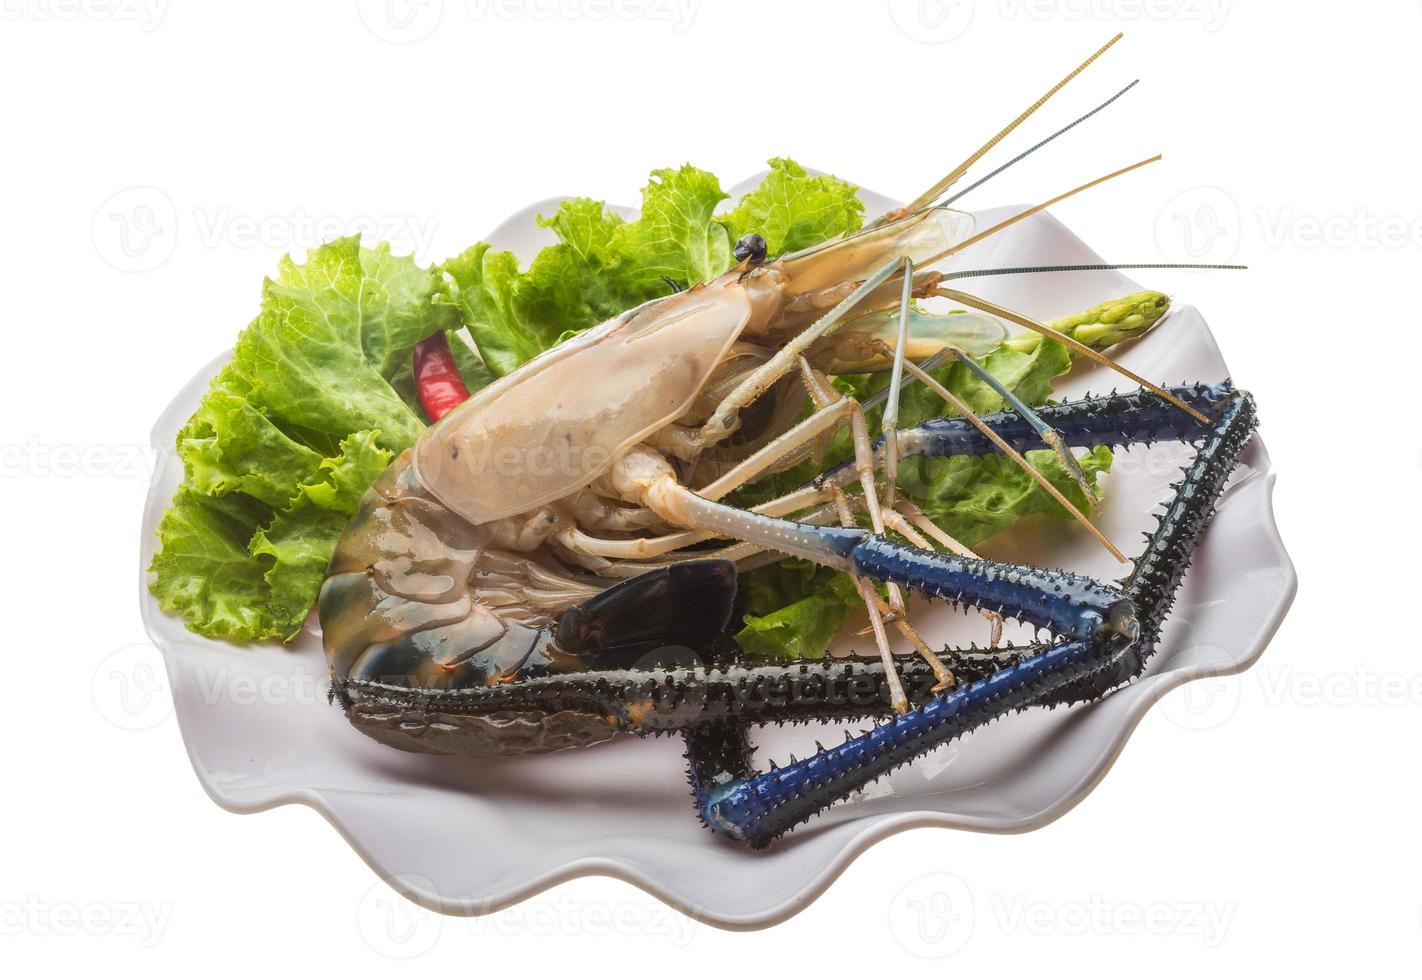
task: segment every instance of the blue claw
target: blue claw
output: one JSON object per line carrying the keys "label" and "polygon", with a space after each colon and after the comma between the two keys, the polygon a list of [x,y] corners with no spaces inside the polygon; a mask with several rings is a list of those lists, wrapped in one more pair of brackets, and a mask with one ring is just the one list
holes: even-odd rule
{"label": "blue claw", "polygon": [[932,747],[953,739],[1003,714],[1026,707],[1056,688],[1107,667],[1124,647],[1103,637],[1088,641],[1073,640],[1050,649],[899,716],[837,746],[767,773],[726,782],[709,791],[701,805],[701,816],[708,826],[760,849],[790,827]]}
{"label": "blue claw", "polygon": [[1074,638],[1086,639],[1108,624],[1126,632],[1134,620],[1134,608],[1121,592],[1087,577],[1064,572],[929,552],[871,535],[851,553],[852,569],[858,575],[893,583],[930,595],[997,611]]}

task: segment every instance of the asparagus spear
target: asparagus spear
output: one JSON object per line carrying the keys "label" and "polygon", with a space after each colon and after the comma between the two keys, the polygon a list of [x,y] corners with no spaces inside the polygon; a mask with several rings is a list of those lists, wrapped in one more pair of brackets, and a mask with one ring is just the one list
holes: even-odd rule
{"label": "asparagus spear", "polygon": [[[1143,335],[1169,311],[1170,297],[1157,291],[1144,291],[1099,304],[1083,312],[1051,321],[1051,327],[1098,351],[1102,351],[1122,341]],[[1094,510],[1100,503],[1099,497],[1074,456],[1056,432],[1052,430],[1031,410],[960,349],[955,354],[977,377],[995,389],[1008,405],[1031,424],[1082,490],[1090,507]],[[1034,332],[1027,332],[1005,340],[1003,345],[1024,353],[1035,352],[1043,336]],[[922,369],[931,369],[953,353],[946,350],[924,362]]]}
{"label": "asparagus spear", "polygon": [[[1143,335],[1169,311],[1170,297],[1158,291],[1144,291],[1124,297],[1104,302],[1085,311],[1052,321],[1047,325],[1098,351],[1103,351],[1120,342]],[[1035,351],[1042,339],[1042,335],[1032,332],[1025,332],[1006,339],[1005,345],[1026,354]]]}

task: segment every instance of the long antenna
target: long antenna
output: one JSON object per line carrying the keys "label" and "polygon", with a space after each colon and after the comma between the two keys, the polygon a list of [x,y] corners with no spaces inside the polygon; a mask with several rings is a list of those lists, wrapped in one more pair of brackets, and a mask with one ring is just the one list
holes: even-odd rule
{"label": "long antenna", "polygon": [[1233,264],[1158,263],[1103,263],[1097,264],[1043,265],[955,271],[937,274],[941,281],[1005,275],[1095,271],[1142,270],[1247,270],[1249,266]]}
{"label": "long antenna", "polygon": [[1011,122],[946,176],[940,180],[899,213],[911,213],[934,202],[974,164],[1067,84],[1123,37],[1118,33]]}
{"label": "long antenna", "polygon": [[976,189],[1069,131],[1115,102],[1139,83],[1139,79],[1133,81],[1103,103],[1016,156],[981,178],[944,200],[942,206],[950,206],[965,195]]}
{"label": "long antenna", "polygon": [[1095,179],[1001,221],[997,224],[964,240],[917,264],[921,267],[929,266],[962,250],[1006,228],[1015,223],[1040,212],[1070,197],[1122,175],[1160,160],[1162,156],[1156,155]]}

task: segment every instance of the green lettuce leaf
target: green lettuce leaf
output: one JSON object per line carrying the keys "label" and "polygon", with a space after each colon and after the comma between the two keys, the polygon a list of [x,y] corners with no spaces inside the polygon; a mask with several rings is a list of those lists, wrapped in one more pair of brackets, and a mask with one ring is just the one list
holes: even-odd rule
{"label": "green lettuce leaf", "polygon": [[264,609],[285,639],[298,632],[317,594],[335,545],[364,492],[385,469],[394,455],[377,444],[377,432],[367,431],[351,435],[341,442],[339,456],[321,461],[321,477],[302,486],[289,504],[270,524],[258,530],[249,541],[249,552],[260,559],[267,559],[264,580],[268,588]]}
{"label": "green lettuce leaf", "polygon": [[442,293],[444,304],[456,309],[464,322],[483,361],[496,376],[507,374],[545,349],[549,341],[526,328],[515,309],[515,291],[520,282],[517,258],[509,251],[495,251],[486,243],[479,243],[457,257],[445,263],[442,268],[447,280]]}
{"label": "green lettuce leaf", "polygon": [[767,659],[799,658],[818,659],[825,655],[828,645],[850,613],[859,607],[861,601],[857,590],[848,576],[801,560],[787,560],[757,570],[741,577],[740,588],[746,607],[744,625],[735,638],[745,653]]}
{"label": "green lettuce leaf", "polygon": [[186,467],[187,486],[201,494],[218,496],[240,491],[274,508],[283,506],[292,494],[292,488],[315,476],[323,455],[286,434],[269,418],[233,390],[233,373],[230,364],[218,377],[198,409],[178,436],[177,447]]}
{"label": "green lettuce leaf", "polygon": [[[315,599],[329,557],[361,494],[397,452],[412,444],[424,427],[414,403],[411,349],[424,336],[461,326],[456,312],[434,301],[441,280],[408,257],[392,256],[387,245],[362,249],[357,238],[345,238],[311,250],[304,265],[284,259],[275,278],[265,282],[260,313],[238,339],[235,351],[176,440],[185,478],[159,528],[160,549],[153,559],[151,588],[163,608],[182,614],[192,629],[205,635],[234,639],[289,638],[298,631]],[[471,365],[465,381],[475,388],[484,380]]]}
{"label": "green lettuce leaf", "polygon": [[770,256],[786,254],[859,229],[862,224],[864,206],[857,196],[857,187],[829,176],[811,176],[793,160],[778,158],[769,161],[771,170],[758,187],[740,200],[736,207],[718,219],[726,228],[732,243],[748,233],[758,233],[766,240]]}
{"label": "green lettuce leaf", "polygon": [[270,517],[270,510],[263,511],[259,503],[240,494],[212,498],[186,486],[180,488],[157,529],[162,546],[149,568],[157,577],[150,587],[163,609],[181,614],[193,630],[208,636],[245,640],[258,639],[273,635],[272,623],[264,605],[268,591],[263,564],[247,550],[253,529]]}
{"label": "green lettuce leaf", "polygon": [[451,311],[430,301],[438,280],[432,271],[418,266],[410,258],[391,256],[388,244],[364,250],[355,236],[312,249],[304,265],[284,258],[277,277],[264,285],[261,313],[238,339],[231,367],[247,384],[245,397],[266,414],[297,430],[326,435],[329,449],[351,432],[379,428],[389,448],[401,449],[412,443],[424,426],[414,406],[410,351],[415,343],[439,329],[458,326]]}
{"label": "green lettuce leaf", "polygon": [[554,214],[537,220],[557,235],[559,242],[543,249],[524,271],[511,251],[495,251],[483,242],[444,264],[439,270],[444,279],[438,302],[457,311],[491,373],[505,375],[553,344],[646,301],[718,276],[733,265],[732,242],[751,230],[761,232],[774,255],[859,229],[864,211],[853,186],[828,176],[813,176],[790,160],[774,159],[768,176],[723,216],[715,213],[727,196],[714,175],[691,166],[656,170],[643,190],[641,213],[631,222],[597,201],[579,197],[563,202]]}
{"label": "green lettuce leaf", "polygon": [[642,213],[636,221],[628,222],[600,202],[582,198],[565,201],[553,215],[538,222],[558,235],[559,242],[542,250],[526,270],[520,271],[516,255],[480,243],[439,268],[445,280],[438,303],[457,310],[485,364],[495,376],[505,375],[562,339],[671,290],[666,278],[683,286],[719,275],[733,263],[725,229],[711,219],[715,208],[726,197],[714,175],[688,166],[655,171],[643,192]]}
{"label": "green lettuce leaf", "polygon": [[643,193],[641,214],[637,220],[618,228],[615,245],[626,262],[619,273],[635,287],[652,289],[666,277],[685,286],[712,279],[733,265],[732,246],[725,228],[711,219],[716,208],[727,196],[714,175],[687,165],[680,168],[655,170]]}

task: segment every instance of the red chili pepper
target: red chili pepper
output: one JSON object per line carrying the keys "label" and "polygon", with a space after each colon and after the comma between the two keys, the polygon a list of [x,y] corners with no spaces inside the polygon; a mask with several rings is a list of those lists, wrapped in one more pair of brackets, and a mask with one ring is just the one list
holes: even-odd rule
{"label": "red chili pepper", "polygon": [[413,369],[419,401],[426,415],[434,423],[471,396],[462,379],[444,332],[440,331],[415,345],[413,356]]}

